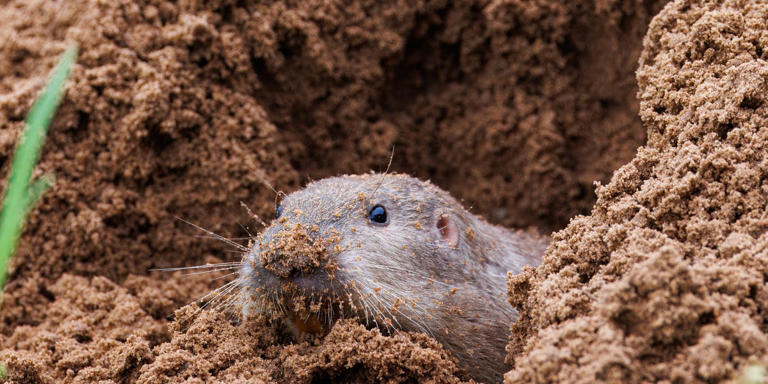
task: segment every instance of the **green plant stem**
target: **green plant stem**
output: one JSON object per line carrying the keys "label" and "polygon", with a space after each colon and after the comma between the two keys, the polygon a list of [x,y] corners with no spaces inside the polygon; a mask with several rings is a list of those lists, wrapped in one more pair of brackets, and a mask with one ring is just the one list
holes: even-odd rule
{"label": "green plant stem", "polygon": [[45,190],[50,184],[50,177],[38,180],[30,187],[30,183],[34,167],[37,162],[47,131],[60,101],[66,81],[77,54],[77,46],[72,46],[66,50],[54,71],[46,87],[34,104],[27,116],[26,125],[18,141],[16,152],[12,161],[8,183],[0,213],[0,290],[4,285],[10,260],[14,253],[28,212]]}

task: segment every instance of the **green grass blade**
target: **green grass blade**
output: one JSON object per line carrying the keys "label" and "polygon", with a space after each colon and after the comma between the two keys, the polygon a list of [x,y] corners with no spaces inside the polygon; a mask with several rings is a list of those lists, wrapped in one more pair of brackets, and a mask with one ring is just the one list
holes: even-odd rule
{"label": "green grass blade", "polygon": [[40,180],[30,187],[32,172],[37,161],[49,126],[60,101],[66,81],[77,55],[77,46],[72,46],[66,50],[54,71],[45,89],[35,102],[27,116],[26,125],[18,141],[16,152],[12,161],[8,183],[0,213],[0,290],[4,286],[8,266],[15,249],[25,221],[27,212],[34,204],[37,199],[50,184],[50,179]]}
{"label": "green grass blade", "polygon": [[25,203],[25,213],[27,213],[33,208],[35,204],[39,199],[50,187],[53,183],[53,176],[50,174],[45,174],[38,179],[34,181],[28,190]]}

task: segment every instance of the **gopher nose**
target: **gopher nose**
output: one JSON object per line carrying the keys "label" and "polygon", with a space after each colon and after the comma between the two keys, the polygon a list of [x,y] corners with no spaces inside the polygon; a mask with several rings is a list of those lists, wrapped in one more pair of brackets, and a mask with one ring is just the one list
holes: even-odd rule
{"label": "gopher nose", "polygon": [[311,274],[320,264],[313,262],[312,258],[305,255],[295,253],[283,252],[277,250],[273,252],[263,252],[261,255],[261,263],[264,268],[279,277],[285,279],[298,276]]}
{"label": "gopher nose", "polygon": [[293,226],[287,226],[266,239],[261,247],[260,260],[263,268],[284,279],[301,275],[310,275],[319,267],[328,261],[328,253],[323,243],[312,238],[307,233],[300,224]]}

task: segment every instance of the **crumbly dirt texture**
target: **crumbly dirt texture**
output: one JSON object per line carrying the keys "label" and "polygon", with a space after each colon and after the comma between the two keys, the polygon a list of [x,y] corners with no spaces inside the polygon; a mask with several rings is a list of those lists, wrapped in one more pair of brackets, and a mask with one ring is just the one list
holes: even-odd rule
{"label": "crumbly dirt texture", "polygon": [[505,382],[632,382],[711,383],[735,378],[747,363],[768,363],[768,324],[764,318],[768,307],[768,89],[768,3],[736,1],[676,1],[668,5],[650,24],[637,75],[642,119],[648,130],[648,142],[630,163],[620,168],[607,185],[597,188],[598,200],[590,216],[575,218],[567,228],[557,233],[541,267],[510,279],[510,302],[522,308],[522,320],[513,326],[509,353],[516,367],[506,375]]}
{"label": "crumbly dirt texture", "polygon": [[[309,233],[316,231],[311,228],[307,229],[299,224],[285,224],[285,229],[274,234],[272,242],[263,245],[263,249],[257,258],[254,258],[252,262],[264,263],[265,269],[280,277],[288,277],[294,269],[309,275],[314,269],[321,267],[330,273],[337,270],[338,266],[329,251],[340,241],[340,236],[336,235],[325,238],[315,238]],[[259,243],[264,243],[259,236],[255,241]],[[285,222],[285,218],[279,218],[281,223]]]}
{"label": "crumbly dirt texture", "polygon": [[[593,180],[608,181],[612,171],[629,162],[647,137],[639,119],[634,74],[648,23],[666,1],[569,0],[381,1],[196,1],[0,0],[0,172],[3,181],[26,113],[60,54],[71,41],[81,47],[64,100],[49,134],[36,175],[52,172],[57,182],[32,211],[5,290],[0,322],[0,353],[13,382],[128,382],[265,380],[281,382],[358,381],[457,381],[466,379],[438,344],[419,335],[384,336],[351,323],[338,324],[325,339],[292,344],[277,325],[235,326],[207,312],[184,325],[174,312],[224,282],[207,275],[188,277],[148,269],[238,260],[240,255],[175,218],[179,217],[228,237],[242,238],[259,231],[240,202],[265,219],[273,216],[275,195],[267,184],[290,193],[312,178],[385,169],[394,145],[393,170],[429,178],[491,221],[510,226],[561,230],[575,214],[587,214],[595,202]],[[699,43],[694,32],[668,33],[663,27],[685,28],[694,13],[679,11],[680,24],[658,22],[648,39],[641,80],[650,144],[603,189],[592,217],[578,219],[562,232],[541,273],[529,275],[530,290],[513,295],[526,309],[526,328],[516,330],[516,372],[534,372],[520,356],[524,347],[534,352],[537,332],[551,329],[534,307],[552,315],[547,299],[569,291],[562,302],[583,303],[558,321],[591,314],[584,287],[602,268],[597,261],[576,261],[576,250],[604,263],[641,248],[622,244],[631,232],[652,250],[663,240],[672,244],[668,261],[684,270],[661,268],[664,273],[690,274],[692,283],[679,288],[699,298],[713,286],[731,290],[730,276],[704,282],[690,258],[719,260],[721,242],[731,254],[730,265],[755,253],[760,223],[747,196],[764,185],[755,150],[762,142],[756,132],[762,96],[758,61],[746,59],[763,46],[760,26],[718,21],[697,27],[710,43]],[[540,292],[548,278],[579,264],[583,277],[570,284],[555,284],[535,302],[525,292]],[[645,186],[644,215],[631,227],[628,204],[640,198],[627,185]],[[692,185],[680,188],[676,156],[690,156]],[[688,77],[677,80],[665,63],[695,64]],[[710,324],[727,323],[718,304],[707,301]],[[745,68],[726,69],[725,54],[744,59]],[[720,293],[735,308],[752,308],[735,294]],[[647,305],[627,292],[627,300],[613,297],[615,305]],[[709,190],[707,177],[723,177],[723,190]],[[722,75],[695,88],[704,72]],[[695,245],[705,243],[717,250],[705,257]],[[739,224],[705,218],[731,214]],[[733,351],[713,333],[706,340]],[[602,233],[628,233],[608,243]],[[737,41],[732,28],[754,38]],[[688,210],[677,202],[713,209]],[[726,341],[750,328],[736,328]],[[736,101],[748,84],[752,93]],[[691,321],[684,312],[676,322]],[[707,131],[726,139],[706,138]],[[653,207],[676,207],[658,213]]]}

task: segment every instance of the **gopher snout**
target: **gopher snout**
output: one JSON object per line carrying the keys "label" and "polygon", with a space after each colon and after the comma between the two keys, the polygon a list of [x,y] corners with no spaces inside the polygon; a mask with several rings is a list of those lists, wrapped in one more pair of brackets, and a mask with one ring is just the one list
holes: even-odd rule
{"label": "gopher snout", "polygon": [[320,267],[328,264],[329,256],[326,246],[322,240],[318,240],[309,235],[302,225],[297,224],[293,225],[283,225],[277,232],[265,231],[272,235],[261,239],[259,256],[262,267],[279,277],[285,279],[302,275],[311,275]]}
{"label": "gopher snout", "polygon": [[271,272],[278,277],[285,279],[301,275],[312,274],[319,264],[306,255],[298,254],[285,253],[278,250],[273,251],[262,252],[260,256],[260,261],[263,268]]}

